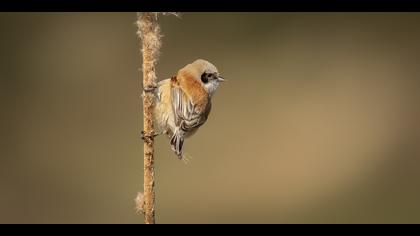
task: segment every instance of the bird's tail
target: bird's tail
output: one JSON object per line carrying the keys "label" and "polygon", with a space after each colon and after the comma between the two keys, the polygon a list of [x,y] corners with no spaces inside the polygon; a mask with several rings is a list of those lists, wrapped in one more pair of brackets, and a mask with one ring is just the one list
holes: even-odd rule
{"label": "bird's tail", "polygon": [[180,131],[179,129],[176,129],[170,141],[172,150],[173,150],[178,157],[178,159],[182,159],[182,153],[183,155],[182,149],[184,141],[184,136]]}

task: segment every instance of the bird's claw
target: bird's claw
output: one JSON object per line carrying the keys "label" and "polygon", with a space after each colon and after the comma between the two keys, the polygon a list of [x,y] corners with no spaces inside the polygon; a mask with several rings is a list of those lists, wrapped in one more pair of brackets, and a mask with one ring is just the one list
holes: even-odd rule
{"label": "bird's claw", "polygon": [[153,132],[152,134],[149,135],[144,133],[146,132],[142,131],[141,132],[141,139],[144,140],[147,138],[154,138],[160,134],[158,133]]}
{"label": "bird's claw", "polygon": [[147,86],[143,88],[143,90],[144,92],[148,93],[152,92],[151,93],[155,92],[158,87],[155,85],[150,85],[152,86]]}

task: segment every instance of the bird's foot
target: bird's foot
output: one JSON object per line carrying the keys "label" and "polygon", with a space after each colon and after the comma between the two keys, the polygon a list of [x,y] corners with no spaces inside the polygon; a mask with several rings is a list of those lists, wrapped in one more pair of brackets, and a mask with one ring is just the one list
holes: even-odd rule
{"label": "bird's foot", "polygon": [[143,140],[148,139],[152,139],[159,135],[159,133],[158,133],[153,132],[152,134],[147,134],[143,131],[141,131],[141,139]]}
{"label": "bird's foot", "polygon": [[154,93],[158,87],[155,85],[150,85],[152,86],[147,86],[143,88],[143,91],[146,93]]}

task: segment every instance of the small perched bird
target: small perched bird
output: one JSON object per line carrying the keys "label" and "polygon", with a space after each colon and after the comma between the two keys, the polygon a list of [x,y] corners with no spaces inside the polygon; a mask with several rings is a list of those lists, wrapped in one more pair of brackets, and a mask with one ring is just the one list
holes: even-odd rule
{"label": "small perched bird", "polygon": [[209,115],[211,108],[211,99],[215,92],[221,82],[226,80],[220,76],[216,67],[207,60],[199,59],[179,70],[177,74],[169,79],[164,80],[159,82],[156,91],[156,99],[154,108],[155,126],[157,129],[157,134],[166,134],[170,139],[171,147],[180,160],[183,154],[183,147],[184,139],[191,136],[197,131],[199,127],[205,123]]}

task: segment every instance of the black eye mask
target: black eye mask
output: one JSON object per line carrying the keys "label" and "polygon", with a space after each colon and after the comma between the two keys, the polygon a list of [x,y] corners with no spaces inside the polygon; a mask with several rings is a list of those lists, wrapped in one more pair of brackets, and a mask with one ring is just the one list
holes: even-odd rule
{"label": "black eye mask", "polygon": [[207,82],[208,84],[210,77],[211,79],[211,74],[207,73],[203,73],[201,76],[201,81],[206,84]]}

